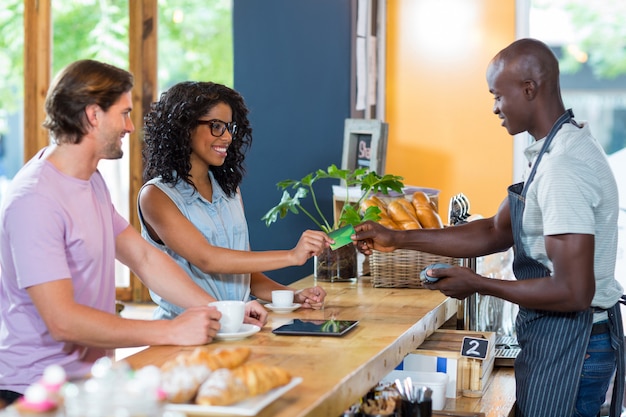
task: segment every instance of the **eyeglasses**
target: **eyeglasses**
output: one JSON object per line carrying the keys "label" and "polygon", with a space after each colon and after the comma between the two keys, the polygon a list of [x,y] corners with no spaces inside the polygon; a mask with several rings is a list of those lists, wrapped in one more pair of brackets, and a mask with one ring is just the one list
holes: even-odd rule
{"label": "eyeglasses", "polygon": [[234,122],[227,123],[218,119],[214,119],[210,120],[197,120],[198,125],[207,125],[210,127],[212,135],[216,137],[221,137],[227,129],[232,136],[234,136],[237,130],[237,124]]}

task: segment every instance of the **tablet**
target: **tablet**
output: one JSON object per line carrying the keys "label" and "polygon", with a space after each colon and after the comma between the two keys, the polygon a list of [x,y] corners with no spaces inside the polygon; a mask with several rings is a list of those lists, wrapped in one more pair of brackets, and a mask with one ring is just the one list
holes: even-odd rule
{"label": "tablet", "polygon": [[342,336],[356,327],[359,322],[355,320],[307,320],[296,319],[271,331],[278,335],[297,335],[320,336]]}

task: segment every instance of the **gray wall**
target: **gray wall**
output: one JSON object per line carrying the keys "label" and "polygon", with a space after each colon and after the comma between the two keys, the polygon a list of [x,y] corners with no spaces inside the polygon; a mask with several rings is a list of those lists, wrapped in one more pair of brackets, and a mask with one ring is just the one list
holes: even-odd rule
{"label": "gray wall", "polygon": [[[253,131],[253,142],[245,160],[247,174],[241,186],[250,232],[252,250],[290,249],[294,246],[303,230],[316,228],[315,224],[302,214],[291,214],[268,227],[259,219],[280,200],[282,193],[275,184],[282,179],[300,179],[308,173],[332,164],[341,165],[344,120],[350,117],[351,43],[352,0],[234,0],[233,10],[234,38],[234,88],[242,94],[250,110],[250,119]],[[271,278],[288,284],[313,272],[313,263],[310,259],[304,266],[266,272]],[[328,218],[332,220],[332,182],[319,190],[319,200]]]}

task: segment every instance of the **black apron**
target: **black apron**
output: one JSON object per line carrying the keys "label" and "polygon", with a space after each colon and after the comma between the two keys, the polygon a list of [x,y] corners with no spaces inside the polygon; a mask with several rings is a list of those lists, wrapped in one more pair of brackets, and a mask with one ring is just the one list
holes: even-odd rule
{"label": "black apron", "polygon": [[[571,417],[574,410],[583,363],[592,328],[593,314],[592,308],[579,312],[565,313],[524,308],[520,306],[516,322],[516,333],[521,350],[515,362],[516,390],[516,417],[539,417],[543,416],[558,417]],[[557,121],[547,136],[529,176],[525,183],[514,184],[508,188],[514,247],[513,273],[518,280],[549,276],[550,272],[544,265],[525,254],[522,244],[522,222],[527,188],[534,178],[537,167],[556,133],[564,124],[572,121],[573,113],[568,109]],[[620,417],[624,383],[623,330],[618,302],[608,313],[611,332],[612,346],[617,350],[618,370],[614,386],[611,417]]]}

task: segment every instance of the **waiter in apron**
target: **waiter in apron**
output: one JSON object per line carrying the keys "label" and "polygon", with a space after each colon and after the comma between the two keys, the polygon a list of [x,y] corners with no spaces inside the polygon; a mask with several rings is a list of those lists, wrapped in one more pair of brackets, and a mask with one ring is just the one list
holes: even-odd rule
{"label": "waiter in apron", "polygon": [[361,253],[370,254],[374,250],[412,249],[457,258],[469,258],[514,249],[513,271],[517,280],[499,280],[480,276],[467,268],[459,267],[430,270],[429,275],[440,278],[436,283],[424,285],[454,298],[463,299],[475,293],[502,298],[520,305],[515,328],[521,349],[515,363],[516,391],[516,417],[597,417],[605,400],[609,385],[613,382],[610,417],[620,417],[624,387],[624,337],[619,302],[623,289],[614,277],[617,240],[618,195],[615,180],[603,150],[591,134],[588,125],[574,121],[572,110],[565,110],[560,94],[558,61],[547,45],[534,39],[520,39],[501,51],[492,59],[487,71],[489,90],[494,96],[494,112],[511,135],[527,132],[536,140],[524,151],[529,163],[524,182],[510,186],[508,198],[504,200],[495,216],[453,227],[407,231],[390,230],[370,221],[358,226],[353,237]]}

